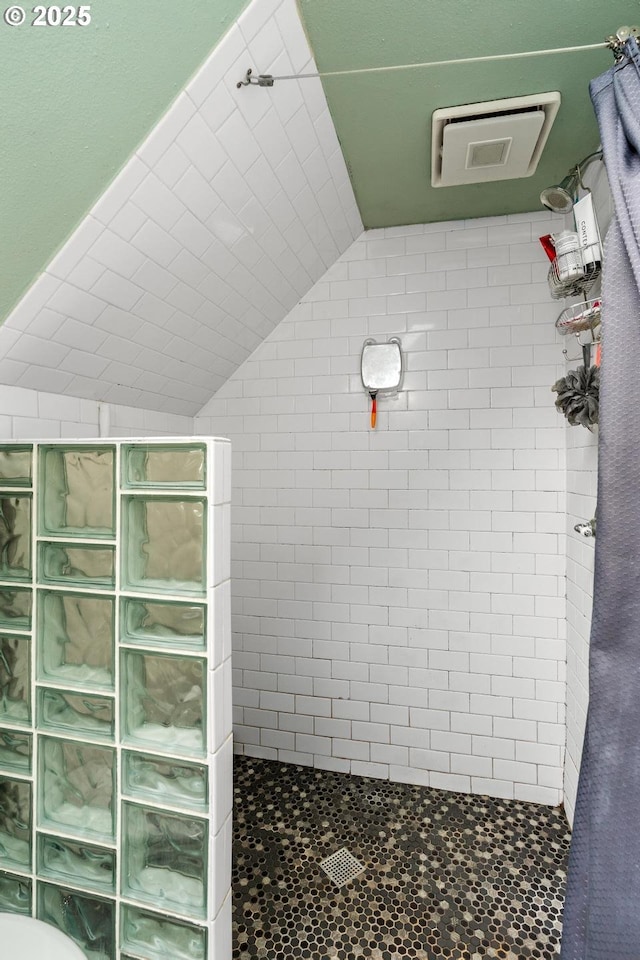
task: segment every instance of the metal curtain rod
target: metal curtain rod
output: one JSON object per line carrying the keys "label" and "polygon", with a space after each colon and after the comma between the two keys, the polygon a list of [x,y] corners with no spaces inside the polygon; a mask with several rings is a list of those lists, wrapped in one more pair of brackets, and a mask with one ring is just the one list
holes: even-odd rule
{"label": "metal curtain rod", "polygon": [[636,27],[620,27],[616,34],[599,43],[485,56],[385,66],[275,76],[267,74],[254,75],[252,69],[248,69],[243,79],[236,84],[238,88],[251,85],[267,87],[273,86],[276,81],[339,77],[401,71],[462,64],[481,63],[600,49],[612,49],[616,57],[620,55],[622,46],[629,36],[640,37],[640,29]]}

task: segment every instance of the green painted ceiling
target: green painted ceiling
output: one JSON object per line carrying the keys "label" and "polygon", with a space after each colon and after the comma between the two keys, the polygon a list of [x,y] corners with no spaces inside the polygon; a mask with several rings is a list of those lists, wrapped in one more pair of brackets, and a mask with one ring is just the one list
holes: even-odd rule
{"label": "green painted ceiling", "polygon": [[[323,84],[366,228],[530,211],[539,207],[539,190],[561,179],[569,168],[597,147],[599,138],[587,84],[614,62],[608,49],[481,64],[461,64],[394,73],[324,79]],[[623,24],[640,21],[640,8],[635,0],[449,0],[298,0],[299,8],[320,70],[336,70],[482,56],[601,42]],[[530,178],[436,189],[430,186],[431,113],[437,108],[556,90],[561,91],[562,103],[536,173]]]}
{"label": "green painted ceiling", "polygon": [[0,116],[0,317],[5,315],[74,229],[244,7],[245,0],[89,0],[92,20],[89,26],[61,27],[8,26],[0,19],[0,86],[2,93]]}

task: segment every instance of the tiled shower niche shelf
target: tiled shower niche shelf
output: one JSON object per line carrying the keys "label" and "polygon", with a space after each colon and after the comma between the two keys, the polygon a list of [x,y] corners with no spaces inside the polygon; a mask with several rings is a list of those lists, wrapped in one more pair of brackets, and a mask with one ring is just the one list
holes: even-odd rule
{"label": "tiled shower niche shelf", "polygon": [[[125,439],[0,445],[0,503],[6,501],[0,522],[0,911],[36,916],[59,927],[80,945],[90,960],[230,960],[230,875],[220,890],[219,837],[227,835],[231,810],[231,756],[230,691],[219,684],[230,672],[228,529],[225,540],[220,517],[228,517],[230,448],[228,441],[172,438],[140,441]],[[20,550],[1,552],[19,528]]]}

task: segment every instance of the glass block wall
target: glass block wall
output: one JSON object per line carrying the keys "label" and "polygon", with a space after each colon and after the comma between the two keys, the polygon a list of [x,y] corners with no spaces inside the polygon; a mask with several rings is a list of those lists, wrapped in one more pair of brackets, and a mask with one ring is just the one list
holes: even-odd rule
{"label": "glass block wall", "polygon": [[230,445],[227,440],[82,441],[70,443],[3,444],[0,448],[0,911],[32,915],[57,926],[78,943],[90,960],[231,960],[231,817],[232,797],[230,599],[229,579]]}

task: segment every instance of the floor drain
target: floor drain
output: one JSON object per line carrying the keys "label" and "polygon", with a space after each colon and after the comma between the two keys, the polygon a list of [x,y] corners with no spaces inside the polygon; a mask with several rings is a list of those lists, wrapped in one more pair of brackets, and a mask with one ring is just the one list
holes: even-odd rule
{"label": "floor drain", "polygon": [[365,870],[365,866],[360,863],[346,848],[342,848],[335,853],[324,859],[320,864],[321,869],[326,873],[329,878],[337,887],[341,887],[348,883]]}

